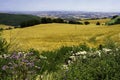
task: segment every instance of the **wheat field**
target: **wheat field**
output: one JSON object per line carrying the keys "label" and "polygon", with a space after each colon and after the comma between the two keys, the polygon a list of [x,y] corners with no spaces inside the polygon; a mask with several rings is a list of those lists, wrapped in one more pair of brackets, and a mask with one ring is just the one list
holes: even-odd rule
{"label": "wheat field", "polygon": [[65,24],[61,24],[53,23],[51,24],[42,24],[31,27],[23,28],[18,28],[10,30],[7,30],[3,31],[3,36],[9,43],[13,44],[12,46],[12,50],[25,50],[31,48],[32,48],[36,49],[40,51],[47,50],[53,50],[58,48],[62,46],[69,46],[78,45],[82,43],[85,43],[92,47],[97,46],[102,43],[104,43],[106,39],[111,39],[115,41],[116,42],[120,42],[120,25],[108,26],[102,26],[104,25],[96,26],[95,24],[85,25],[79,25]]}

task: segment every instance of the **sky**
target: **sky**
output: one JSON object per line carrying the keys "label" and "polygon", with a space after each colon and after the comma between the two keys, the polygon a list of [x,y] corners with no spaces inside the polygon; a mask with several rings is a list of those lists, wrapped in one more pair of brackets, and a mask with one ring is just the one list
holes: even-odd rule
{"label": "sky", "polygon": [[67,11],[92,11],[97,12],[95,11],[100,12],[120,12],[120,0],[0,0],[0,11],[62,11],[60,10]]}

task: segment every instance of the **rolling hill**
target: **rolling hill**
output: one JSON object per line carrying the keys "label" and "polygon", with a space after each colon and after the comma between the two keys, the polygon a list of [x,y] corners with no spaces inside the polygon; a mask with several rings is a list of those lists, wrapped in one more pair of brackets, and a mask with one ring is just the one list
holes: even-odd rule
{"label": "rolling hill", "polygon": [[94,47],[105,42],[110,38],[111,39],[116,42],[120,42],[120,36],[119,38],[120,32],[120,25],[113,25],[113,27],[111,27],[103,25],[98,26],[93,24],[87,25],[81,25],[67,24],[63,24],[54,23],[50,24],[44,24],[36,25],[32,27],[22,28],[18,28],[10,30],[4,30],[3,33],[3,37],[7,39],[8,43],[9,42],[15,43],[12,49],[14,49],[19,48],[18,49],[22,48],[22,50],[25,49],[33,48],[39,50],[39,51],[44,50],[53,50],[61,47],[62,46],[69,46],[78,45],[82,43],[86,43],[90,46],[94,46]]}
{"label": "rolling hill", "polygon": [[34,19],[38,19],[36,20],[41,19],[39,17],[31,15],[15,14],[1,13],[0,14],[0,24],[8,25],[13,26],[19,26],[22,22]]}

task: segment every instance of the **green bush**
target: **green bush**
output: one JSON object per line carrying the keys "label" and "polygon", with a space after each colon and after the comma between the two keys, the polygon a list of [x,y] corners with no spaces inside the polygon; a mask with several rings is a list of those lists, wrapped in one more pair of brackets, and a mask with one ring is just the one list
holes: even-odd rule
{"label": "green bush", "polygon": [[[44,74],[46,71],[48,75],[49,74],[53,73],[53,75],[51,77],[52,80],[120,80],[120,70],[119,72],[120,66],[120,47],[115,44],[112,40],[107,40],[103,47],[102,43],[97,50],[97,48],[92,48],[88,47],[85,43],[78,46],[76,46],[68,47],[64,46],[57,50],[53,51],[44,51],[40,53],[40,52],[33,49],[31,49],[25,52],[12,52],[11,54],[7,54],[11,52],[8,51],[9,47],[8,42],[7,44],[6,40],[1,37],[0,38],[0,80],[27,80],[25,79],[32,80],[36,80],[36,78],[38,75],[42,75],[45,77],[46,77]],[[63,65],[67,62],[65,61],[68,60],[71,55],[72,57],[74,53],[81,52],[79,51],[84,51],[88,53],[83,55],[79,55],[81,56],[75,55],[77,57],[75,61],[73,61],[70,65],[66,65],[68,66],[68,69],[63,69],[62,66]],[[110,49],[111,51],[109,54],[104,51],[103,52],[103,48]],[[99,54],[95,52],[100,52],[100,56]]]}
{"label": "green bush", "polygon": [[97,22],[96,25],[100,25],[100,22]]}
{"label": "green bush", "polygon": [[0,36],[0,55],[7,54],[8,54],[9,45],[5,39],[1,37],[1,34]]}
{"label": "green bush", "polygon": [[108,22],[107,21],[106,25],[111,25],[120,24],[120,16],[116,16]]}
{"label": "green bush", "polygon": [[85,25],[89,25],[91,23],[87,21],[84,22]]}

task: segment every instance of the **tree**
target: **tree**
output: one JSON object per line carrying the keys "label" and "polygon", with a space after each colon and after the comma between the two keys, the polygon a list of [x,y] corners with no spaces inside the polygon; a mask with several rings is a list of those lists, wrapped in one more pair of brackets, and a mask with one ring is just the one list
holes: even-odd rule
{"label": "tree", "polygon": [[57,18],[52,20],[54,21],[52,22],[57,23],[64,23],[64,20],[60,18]]}
{"label": "tree", "polygon": [[47,20],[44,16],[42,19],[41,17],[41,22],[42,24],[47,23]]}
{"label": "tree", "polygon": [[22,22],[20,25],[21,28],[27,27],[35,25],[40,24],[40,21],[36,19],[32,19],[34,20],[30,20]]}
{"label": "tree", "polygon": [[119,16],[117,15],[115,15],[111,18],[114,19]]}
{"label": "tree", "polygon": [[100,25],[100,22],[97,22],[96,25]]}
{"label": "tree", "polygon": [[90,24],[90,22],[86,21],[83,23],[86,25]]}
{"label": "tree", "polygon": [[82,24],[82,23],[77,21],[71,20],[67,23],[72,24]]}

